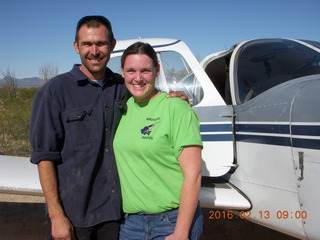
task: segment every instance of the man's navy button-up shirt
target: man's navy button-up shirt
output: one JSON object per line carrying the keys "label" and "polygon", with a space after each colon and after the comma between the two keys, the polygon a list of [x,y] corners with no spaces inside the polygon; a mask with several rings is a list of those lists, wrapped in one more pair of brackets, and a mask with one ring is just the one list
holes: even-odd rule
{"label": "man's navy button-up shirt", "polygon": [[45,84],[36,94],[33,105],[30,130],[30,140],[33,150],[31,156],[31,163],[37,163],[43,160],[48,160],[56,162],[60,198],[66,215],[75,227],[86,227],[95,225],[105,221],[118,220],[121,214],[121,202],[120,189],[113,149],[113,138],[122,113],[126,107],[126,101],[129,95],[122,78],[107,68],[105,82],[102,86],[95,82],[90,80],[79,70],[79,66],[75,65],[71,71],[57,76]]}

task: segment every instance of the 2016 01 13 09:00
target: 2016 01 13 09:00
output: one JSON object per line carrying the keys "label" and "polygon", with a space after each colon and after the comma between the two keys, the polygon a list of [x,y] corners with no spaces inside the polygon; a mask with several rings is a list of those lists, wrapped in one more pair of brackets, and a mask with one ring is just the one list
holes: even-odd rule
{"label": "2016 01 13 09:00", "polygon": [[309,216],[308,215],[306,211],[287,211],[287,210],[269,211],[267,210],[259,211],[255,214],[254,215],[252,211],[236,211],[228,210],[230,211],[224,210],[212,210],[208,212],[210,213],[208,218],[212,220],[217,219],[232,219],[236,218],[247,219],[272,219],[270,218],[279,219],[305,219]]}

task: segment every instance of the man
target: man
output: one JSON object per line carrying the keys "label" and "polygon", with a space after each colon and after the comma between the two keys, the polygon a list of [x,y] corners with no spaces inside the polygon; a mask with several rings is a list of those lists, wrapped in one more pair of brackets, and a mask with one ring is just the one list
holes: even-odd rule
{"label": "man", "polygon": [[45,196],[49,223],[51,227],[48,239],[64,239],[68,240],[77,239],[82,240],[118,239],[119,223],[121,212],[121,203],[119,182],[112,145],[115,131],[125,107],[129,94],[120,75],[114,73],[106,67],[116,43],[109,20],[102,16],[85,16],[77,24],[74,48],[79,53],[82,65],[75,65],[71,71],[57,76],[43,86],[36,95],[34,100],[30,128],[30,140],[33,150],[31,154],[31,162],[38,165],[40,182]]}
{"label": "man", "polygon": [[101,16],[88,16],[79,20],[77,27],[74,48],[79,53],[82,64],[74,66],[70,72],[58,76],[41,88],[34,99],[30,131],[30,141],[33,149],[30,162],[38,164],[40,182],[45,195],[49,220],[51,221],[51,232],[53,239],[103,239],[118,239],[120,212],[120,191],[117,172],[115,164],[112,143],[116,127],[128,97],[128,93],[121,78],[106,67],[116,42],[113,36],[111,24],[107,19]]}

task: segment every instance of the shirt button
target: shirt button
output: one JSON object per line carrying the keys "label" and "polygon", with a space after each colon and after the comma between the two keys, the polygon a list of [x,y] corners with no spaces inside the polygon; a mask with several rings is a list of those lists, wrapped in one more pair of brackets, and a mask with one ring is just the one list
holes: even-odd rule
{"label": "shirt button", "polygon": [[109,152],[109,149],[107,148],[105,148],[105,152]]}
{"label": "shirt button", "polygon": [[110,169],[108,169],[108,173],[111,173],[113,171]]}
{"label": "shirt button", "polygon": [[106,133],[108,130],[108,128],[105,128]]}
{"label": "shirt button", "polygon": [[115,193],[115,191],[116,190],[112,189],[112,193]]}
{"label": "shirt button", "polygon": [[107,107],[105,107],[105,110],[108,111],[110,109]]}

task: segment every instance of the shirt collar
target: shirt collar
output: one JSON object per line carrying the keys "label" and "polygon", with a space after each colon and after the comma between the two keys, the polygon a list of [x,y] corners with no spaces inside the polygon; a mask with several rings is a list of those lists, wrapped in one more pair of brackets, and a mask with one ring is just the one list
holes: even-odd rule
{"label": "shirt collar", "polygon": [[[79,68],[82,65],[78,64],[74,64],[73,69],[72,67],[71,74],[73,75],[73,79],[78,82],[83,84],[85,82],[90,83],[97,84],[89,79]],[[105,84],[112,84],[116,82],[116,77],[115,79],[114,74],[108,67],[106,71],[106,76],[104,80],[105,80]]]}

